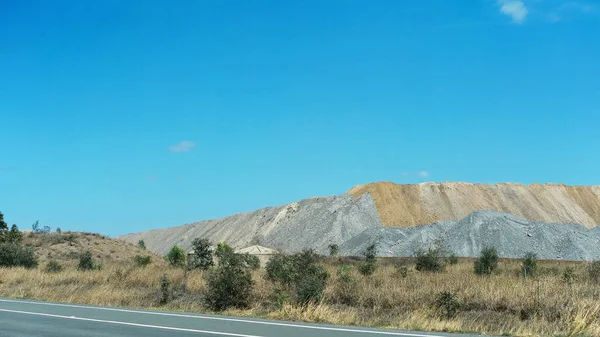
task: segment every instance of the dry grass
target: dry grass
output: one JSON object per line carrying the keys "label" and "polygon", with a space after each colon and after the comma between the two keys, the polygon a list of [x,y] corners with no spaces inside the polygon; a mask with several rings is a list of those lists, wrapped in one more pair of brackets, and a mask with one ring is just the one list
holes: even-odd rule
{"label": "dry grass", "polygon": [[[296,305],[265,278],[264,271],[255,271],[253,275],[255,282],[253,308],[246,310],[231,310],[225,314],[267,317],[277,319],[435,331],[466,331],[497,335],[534,336],[600,336],[600,285],[590,282],[586,275],[585,263],[567,262],[540,262],[542,275],[525,281],[519,274],[519,261],[503,261],[497,273],[489,277],[479,277],[473,274],[471,261],[463,261],[457,265],[448,266],[447,271],[439,274],[417,272],[410,265],[407,277],[400,276],[394,267],[384,262],[371,278],[360,276],[353,267],[351,284],[341,282],[337,276],[337,262],[326,263],[331,276],[323,300],[319,303],[303,307]],[[43,266],[35,270],[17,268],[0,270],[0,296],[19,298],[32,298],[52,301],[143,308],[158,308],[160,276],[165,273],[175,286],[174,299],[161,309],[207,312],[202,305],[202,296],[205,286],[202,272],[190,272],[186,293],[178,289],[183,280],[183,271],[164,267],[163,262],[152,264],[146,268],[136,268],[131,261],[104,261],[104,270],[83,272],[76,271],[74,261],[67,263],[65,271],[54,274],[43,272]],[[461,305],[456,316],[447,320],[435,308],[435,295],[443,291],[455,292]],[[577,277],[570,285],[563,280],[562,274],[566,267],[574,268]]]}

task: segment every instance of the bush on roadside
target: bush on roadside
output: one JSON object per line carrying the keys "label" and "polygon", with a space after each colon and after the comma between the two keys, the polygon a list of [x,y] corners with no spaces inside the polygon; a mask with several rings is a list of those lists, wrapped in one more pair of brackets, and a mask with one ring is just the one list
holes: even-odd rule
{"label": "bush on roadside", "polygon": [[416,261],[415,269],[419,271],[436,272],[440,272],[444,271],[445,267],[443,260],[443,255],[441,249],[437,248],[430,248],[426,250],[418,250],[414,252],[414,256]]}
{"label": "bush on roadside", "polygon": [[493,271],[497,268],[499,258],[497,252],[495,248],[484,248],[481,253],[479,258],[474,262],[474,270],[477,275],[491,275]]}
{"label": "bush on roadside", "polygon": [[148,266],[151,262],[151,256],[148,256],[136,255],[134,258],[135,265],[138,267],[144,267]]}
{"label": "bush on roadside", "polygon": [[94,260],[91,252],[89,251],[85,251],[80,254],[78,268],[77,266],[77,270],[83,271],[87,271],[101,269],[100,265],[96,264],[95,260]]}
{"label": "bush on roadside", "polygon": [[438,310],[445,318],[449,319],[455,316],[457,312],[460,307],[460,302],[458,301],[457,294],[452,292],[445,291],[437,294],[435,303]]}
{"label": "bush on roadside", "polygon": [[21,266],[27,268],[34,268],[38,266],[38,262],[33,249],[29,247],[24,247],[18,244],[14,243],[0,243],[0,267],[14,267]]}
{"label": "bush on roadside", "polygon": [[45,271],[49,273],[58,273],[62,271],[64,267],[55,260],[51,260],[49,261],[48,261],[45,267]]}
{"label": "bush on roadside", "polygon": [[218,266],[207,274],[206,281],[207,288],[204,299],[206,304],[212,311],[221,311],[231,307],[241,309],[249,307],[253,289],[253,282],[250,272],[243,255],[235,254],[232,248],[224,244],[220,244],[215,253],[219,260]]}
{"label": "bush on roadside", "polygon": [[167,254],[166,257],[171,266],[176,267],[184,267],[186,262],[186,253],[184,249],[176,245],[175,244]]}
{"label": "bush on roadside", "polygon": [[303,252],[289,255],[280,254],[273,257],[266,265],[267,276],[271,281],[279,283],[295,293],[297,302],[301,303],[314,302],[319,301],[322,297],[326,284],[328,278],[328,274],[324,267],[318,264],[319,257],[313,250],[304,250]]}
{"label": "bush on roadside", "polygon": [[298,303],[305,304],[312,302],[319,302],[322,298],[329,275],[325,268],[321,265],[315,264],[310,267],[302,278],[298,282],[296,288],[296,298]]}
{"label": "bush on roadside", "polygon": [[171,297],[170,280],[167,278],[166,274],[163,274],[160,281],[160,293],[159,304],[163,305],[169,302],[169,301]]}
{"label": "bush on roadside", "polygon": [[537,256],[535,253],[529,252],[525,255],[521,269],[524,276],[526,277],[531,276],[535,276],[535,275],[537,271]]}

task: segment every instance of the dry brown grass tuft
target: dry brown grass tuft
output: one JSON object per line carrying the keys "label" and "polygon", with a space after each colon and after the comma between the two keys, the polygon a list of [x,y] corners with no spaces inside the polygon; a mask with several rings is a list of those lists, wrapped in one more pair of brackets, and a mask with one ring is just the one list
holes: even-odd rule
{"label": "dry brown grass tuft", "polygon": [[[338,276],[336,263],[328,263],[327,267],[331,276],[322,302],[300,307],[293,303],[285,293],[268,281],[261,270],[252,272],[255,281],[253,307],[248,310],[231,310],[224,314],[266,317],[276,319],[434,331],[469,331],[494,335],[508,334],[518,336],[600,336],[600,285],[590,281],[586,274],[585,263],[540,261],[540,276],[524,280],[519,273],[520,261],[503,261],[495,274],[489,277],[480,277],[473,274],[472,262],[463,260],[460,264],[448,266],[445,273],[422,273],[409,266],[408,276],[402,277],[392,265],[381,265],[371,277],[361,276],[354,267],[348,272],[350,281],[343,281]],[[189,272],[186,294],[178,289],[183,281],[183,270],[165,267],[162,263],[154,263],[145,268],[136,268],[132,262],[116,262],[104,261],[104,270],[83,272],[76,271],[74,262],[67,264],[61,273],[46,273],[40,269],[28,270],[20,268],[0,269],[0,296],[19,298],[32,298],[52,301],[141,308],[158,308],[160,277],[165,273],[174,286],[174,298],[161,309],[189,311],[206,311],[202,304],[202,293],[206,290],[202,271]],[[454,317],[446,319],[436,307],[436,294],[443,291],[455,293],[461,306]],[[567,267],[574,268],[576,277],[572,283],[564,282],[562,274]],[[346,301],[340,301],[340,291],[353,293]],[[353,282],[353,287],[345,287],[346,282]]]}

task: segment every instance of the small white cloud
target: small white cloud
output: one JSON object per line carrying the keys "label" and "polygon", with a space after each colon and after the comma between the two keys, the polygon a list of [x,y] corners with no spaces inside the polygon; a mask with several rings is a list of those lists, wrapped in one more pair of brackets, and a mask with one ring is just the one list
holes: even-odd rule
{"label": "small white cloud", "polygon": [[427,178],[429,176],[429,172],[425,171],[421,171],[417,173],[417,176],[424,178]]}
{"label": "small white cloud", "polygon": [[169,150],[173,152],[187,152],[189,151],[197,145],[195,142],[189,141],[182,141],[178,143],[169,147]]}
{"label": "small white cloud", "polygon": [[498,2],[500,6],[500,11],[504,14],[511,17],[514,22],[519,24],[525,21],[528,11],[523,1],[507,0],[499,0]]}

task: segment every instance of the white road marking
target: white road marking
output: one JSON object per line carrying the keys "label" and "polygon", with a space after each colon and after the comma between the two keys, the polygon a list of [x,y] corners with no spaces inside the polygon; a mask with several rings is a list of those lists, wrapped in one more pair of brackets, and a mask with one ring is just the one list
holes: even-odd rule
{"label": "white road marking", "polygon": [[357,333],[385,335],[415,337],[446,337],[438,335],[398,332],[394,332],[370,330],[330,327],[307,325],[279,322],[258,321],[233,318],[181,314],[145,311],[140,311],[128,309],[124,309],[101,307],[93,307],[81,305],[26,301],[16,300],[0,299],[0,302],[19,303],[38,305],[65,307],[110,311],[131,313],[153,315],[177,317],[203,319],[211,320],[235,322],[251,324],[257,324],[279,326],[310,329]]}
{"label": "white road marking", "polygon": [[241,334],[212,331],[201,330],[181,328],[162,326],[141,324],[135,323],[117,321],[103,320],[70,316],[66,316],[51,314],[29,312],[16,310],[0,309],[0,312],[6,312],[30,315],[42,316],[47,317],[68,319],[101,323],[132,326],[137,327],[150,328],[176,331],[187,332],[210,334],[215,335],[220,335],[236,337],[264,337],[261,336]]}

